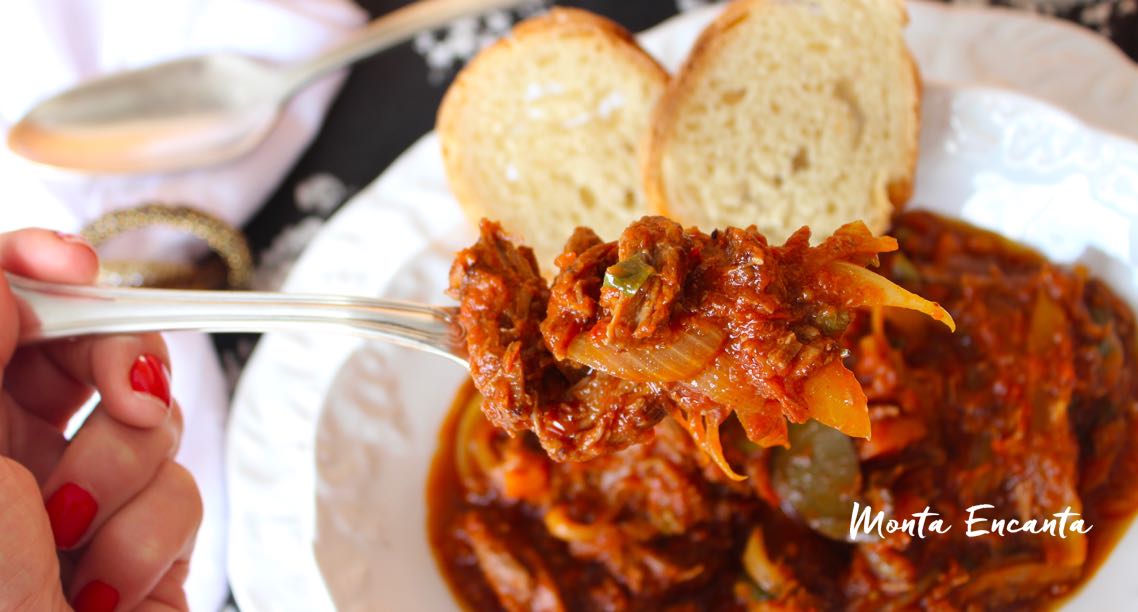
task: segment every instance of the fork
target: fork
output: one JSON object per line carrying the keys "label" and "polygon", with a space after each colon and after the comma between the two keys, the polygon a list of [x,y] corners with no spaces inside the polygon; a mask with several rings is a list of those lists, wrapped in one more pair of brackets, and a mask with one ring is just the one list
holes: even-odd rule
{"label": "fork", "polygon": [[307,331],[339,332],[387,342],[440,355],[468,367],[462,332],[454,321],[457,308],[401,301],[342,296],[328,296],[262,292],[207,291],[99,287],[58,284],[28,279],[7,274],[7,280],[20,305],[21,323],[19,341],[21,345],[83,335],[169,331],[238,332]]}

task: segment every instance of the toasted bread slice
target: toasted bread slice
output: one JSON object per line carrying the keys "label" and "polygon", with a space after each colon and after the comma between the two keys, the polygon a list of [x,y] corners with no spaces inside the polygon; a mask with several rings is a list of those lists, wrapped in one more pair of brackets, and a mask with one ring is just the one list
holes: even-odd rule
{"label": "toasted bread slice", "polygon": [[894,205],[901,205],[911,196],[918,144],[920,91],[917,70],[901,34],[908,17],[900,0],[736,0],[703,33],[657,107],[642,166],[646,196],[653,211],[702,228],[755,225],[775,242],[806,224],[821,238],[848,221],[864,220],[875,233],[885,231]]}
{"label": "toasted bread slice", "polygon": [[533,247],[544,275],[555,273],[552,263],[568,236],[579,225],[591,226],[605,240],[615,240],[624,227],[647,212],[639,174],[638,149],[646,139],[651,113],[669,78],[667,72],[635,43],[628,31],[606,19],[581,10],[553,9],[550,13],[519,23],[510,35],[481,52],[458,76],[443,100],[436,122],[450,187],[472,221],[485,216],[500,221],[504,228]]}

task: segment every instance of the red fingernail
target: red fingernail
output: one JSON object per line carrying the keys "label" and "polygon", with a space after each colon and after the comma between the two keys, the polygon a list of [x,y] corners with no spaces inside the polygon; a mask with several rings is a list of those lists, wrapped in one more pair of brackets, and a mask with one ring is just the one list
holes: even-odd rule
{"label": "red fingernail", "polygon": [[80,540],[89,527],[98,510],[98,504],[89,492],[73,483],[65,483],[50,498],[45,505],[57,547],[65,549],[72,547]]}
{"label": "red fingernail", "polygon": [[94,252],[94,248],[87,239],[81,235],[77,234],[61,232],[54,232],[58,238],[62,241],[70,244],[81,245]]}
{"label": "red fingernail", "polygon": [[143,354],[136,359],[130,371],[130,379],[131,387],[136,391],[149,394],[157,398],[167,406],[171,405],[171,396],[169,374],[164,364],[156,356],[149,354]]}
{"label": "red fingernail", "polygon": [[75,612],[112,612],[118,603],[120,596],[116,589],[101,581],[95,580],[85,586],[74,599],[73,606]]}

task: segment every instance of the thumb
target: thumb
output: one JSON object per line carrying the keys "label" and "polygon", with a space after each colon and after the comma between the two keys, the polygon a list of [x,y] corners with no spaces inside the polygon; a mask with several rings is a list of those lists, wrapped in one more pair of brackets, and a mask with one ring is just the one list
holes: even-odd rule
{"label": "thumb", "polygon": [[21,465],[5,457],[0,457],[0,577],[0,610],[34,610],[57,611],[70,610],[63,597],[60,580],[59,565],[52,533],[42,499],[42,494],[33,476]]}
{"label": "thumb", "polygon": [[[0,233],[0,271],[40,280],[76,284],[87,284],[93,282],[98,272],[98,258],[93,248],[79,237],[40,229],[26,229],[8,233]],[[15,348],[19,329],[19,310],[4,277],[0,274],[0,371],[9,361]]]}

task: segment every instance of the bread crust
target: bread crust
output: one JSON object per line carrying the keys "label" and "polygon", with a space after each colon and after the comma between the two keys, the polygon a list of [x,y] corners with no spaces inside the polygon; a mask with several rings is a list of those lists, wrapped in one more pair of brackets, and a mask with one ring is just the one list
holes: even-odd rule
{"label": "bread crust", "polygon": [[[906,59],[910,67],[914,86],[914,101],[912,113],[913,119],[912,127],[913,133],[909,139],[910,145],[907,155],[907,169],[903,176],[893,178],[888,185],[888,196],[895,210],[900,210],[908,203],[914,192],[914,184],[919,153],[919,138],[921,123],[921,106],[923,102],[923,82],[918,65],[911,53],[906,46],[905,51]],[[907,13],[905,13],[905,22],[908,22]]]}

